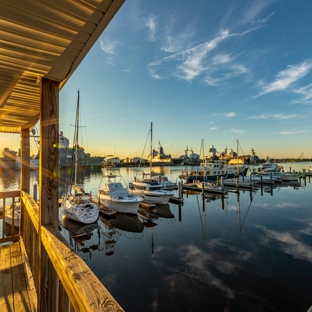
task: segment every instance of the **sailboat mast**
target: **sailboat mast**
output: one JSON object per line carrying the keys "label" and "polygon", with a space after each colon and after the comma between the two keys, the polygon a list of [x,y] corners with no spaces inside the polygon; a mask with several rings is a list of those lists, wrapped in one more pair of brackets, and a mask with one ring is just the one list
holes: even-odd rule
{"label": "sailboat mast", "polygon": [[237,173],[239,177],[239,170],[238,157],[238,138],[237,141]]}
{"label": "sailboat mast", "polygon": [[76,112],[75,129],[75,137],[74,135],[75,141],[75,172],[74,181],[75,185],[77,184],[78,166],[78,137],[79,119],[79,98],[80,94],[79,93],[79,89],[78,91],[77,105]]}
{"label": "sailboat mast", "polygon": [[152,156],[153,158],[152,143],[153,134],[152,131],[153,133],[152,127],[153,123],[151,121],[151,135],[150,150],[150,173],[152,173]]}

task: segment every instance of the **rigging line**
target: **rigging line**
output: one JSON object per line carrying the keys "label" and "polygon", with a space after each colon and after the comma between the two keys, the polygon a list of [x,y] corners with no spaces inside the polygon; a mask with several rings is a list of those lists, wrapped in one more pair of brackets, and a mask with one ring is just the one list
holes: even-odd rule
{"label": "rigging line", "polygon": [[250,202],[249,206],[247,210],[244,218],[242,223],[241,228],[242,229],[246,218],[250,208],[255,195],[256,195],[256,191],[253,196],[251,201]]}
{"label": "rigging line", "polygon": [[[144,147],[141,157],[139,162],[139,166],[138,166],[139,168],[142,162],[143,157],[148,140],[150,131],[149,129],[148,133]],[[135,177],[137,177],[138,173],[137,171]]]}
{"label": "rigging line", "polygon": [[241,146],[238,140],[238,143],[240,147],[242,154],[243,155],[245,155]]}

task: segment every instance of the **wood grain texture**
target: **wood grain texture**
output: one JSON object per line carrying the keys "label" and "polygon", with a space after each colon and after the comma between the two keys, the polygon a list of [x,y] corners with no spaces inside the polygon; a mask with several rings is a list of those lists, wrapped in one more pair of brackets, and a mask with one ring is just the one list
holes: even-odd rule
{"label": "wood grain texture", "polygon": [[75,254],[61,234],[52,225],[46,225],[41,228],[42,233],[41,235],[43,244],[68,296],[69,296],[70,301],[76,311],[105,311],[114,312],[123,310],[103,285],[80,257]]}

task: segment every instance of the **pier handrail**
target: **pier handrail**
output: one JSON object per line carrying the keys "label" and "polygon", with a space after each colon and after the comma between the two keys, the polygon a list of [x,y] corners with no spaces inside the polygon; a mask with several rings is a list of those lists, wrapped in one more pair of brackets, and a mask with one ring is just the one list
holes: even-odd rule
{"label": "pier handrail", "polygon": [[[22,191],[15,191],[11,192],[0,192],[0,198],[11,198],[20,194],[21,204],[21,215],[20,236],[26,251],[31,272],[33,276],[38,296],[38,308],[45,306],[47,310],[62,311],[103,311],[124,311],[82,259],[77,255],[65,239],[52,224],[44,225],[39,225],[39,207],[36,201],[28,194]],[[39,255],[44,259],[46,264],[43,270],[38,269]]]}

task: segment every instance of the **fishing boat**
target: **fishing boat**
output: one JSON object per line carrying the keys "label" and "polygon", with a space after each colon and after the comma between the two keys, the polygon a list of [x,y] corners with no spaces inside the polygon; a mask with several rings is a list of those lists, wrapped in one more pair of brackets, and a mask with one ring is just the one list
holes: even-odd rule
{"label": "fishing boat", "polygon": [[62,197],[61,207],[63,215],[70,219],[86,224],[93,223],[98,219],[99,213],[99,209],[97,205],[93,202],[90,194],[85,192],[82,186],[78,185],[77,181],[78,173],[78,152],[79,146],[78,142],[79,126],[79,105],[80,95],[78,89],[78,95],[76,113],[74,143],[75,168],[74,173],[74,183],[73,187],[74,189],[74,193],[65,194]]}
{"label": "fishing boat", "polygon": [[124,187],[121,181],[122,177],[120,173],[120,168],[115,168],[117,169],[106,167],[104,172],[103,177],[105,180],[98,192],[99,203],[115,211],[125,213],[133,214],[137,214],[138,209],[140,204],[144,199],[143,197],[131,193],[127,187]]}
{"label": "fishing boat", "polygon": [[158,204],[167,204],[172,196],[174,195],[172,191],[166,190],[164,189],[164,185],[154,179],[153,180],[152,161],[152,153],[153,155],[152,146],[152,124],[151,122],[150,136],[151,140],[150,149],[150,173],[143,173],[142,178],[140,179],[134,178],[133,182],[129,184],[133,194],[143,197],[147,201]]}

